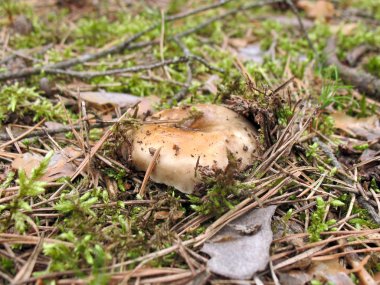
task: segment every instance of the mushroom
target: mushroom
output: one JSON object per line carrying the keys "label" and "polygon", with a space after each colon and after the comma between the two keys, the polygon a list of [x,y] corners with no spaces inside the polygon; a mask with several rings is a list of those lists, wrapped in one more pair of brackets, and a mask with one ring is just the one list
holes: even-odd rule
{"label": "mushroom", "polygon": [[[200,166],[225,170],[228,164],[228,152],[241,161],[239,168],[242,169],[254,162],[257,143],[257,133],[254,127],[243,117],[226,107],[209,104],[200,104],[192,107],[183,107],[164,110],[151,117],[149,121],[162,121],[162,123],[144,124],[134,132],[131,150],[131,158],[133,166],[140,171],[146,172],[156,150],[160,149],[160,154],[157,163],[150,176],[154,182],[161,183],[174,187],[184,193],[193,193],[195,187],[201,180],[200,175],[196,175],[196,167]],[[172,123],[174,119],[178,123]]]}

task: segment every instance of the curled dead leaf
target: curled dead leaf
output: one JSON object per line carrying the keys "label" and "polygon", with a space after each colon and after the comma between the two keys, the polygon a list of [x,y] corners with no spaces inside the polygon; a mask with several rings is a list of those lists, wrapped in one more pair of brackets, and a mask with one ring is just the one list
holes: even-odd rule
{"label": "curled dead leaf", "polygon": [[316,1],[302,0],[303,1],[298,1],[297,6],[303,10],[304,10],[306,14],[309,18],[316,19],[329,19],[333,17],[335,13],[335,9],[333,4],[329,1],[320,0]]}
{"label": "curled dead leaf", "polygon": [[[277,206],[270,206],[265,208],[255,209],[238,218],[225,226],[216,234],[212,240],[204,245],[201,251],[211,256],[211,258],[207,263],[208,268],[213,272],[229,278],[238,279],[251,279],[255,273],[265,269],[269,261],[269,250],[273,235],[271,228],[271,220]],[[242,232],[238,228],[245,228],[249,229],[254,228],[259,229],[249,234],[246,231]]]}
{"label": "curled dead leaf", "polygon": [[332,25],[330,26],[330,30],[335,34],[339,32],[341,32],[344,36],[348,36],[353,33],[358,26],[358,23],[347,23],[343,25]]}
{"label": "curled dead leaf", "polygon": [[349,285],[355,285],[351,279],[348,275],[347,270],[339,263],[339,259],[331,259],[333,260],[322,261],[313,261],[310,267],[306,270],[294,270],[286,272],[281,272],[278,274],[280,281],[282,285],[301,285],[308,284],[312,279],[320,281],[324,284]]}
{"label": "curled dead leaf", "polygon": [[380,138],[380,126],[378,117],[376,115],[365,118],[357,118],[349,116],[344,113],[340,112],[335,113],[331,114],[335,122],[335,127],[342,130],[348,134],[354,137],[358,137],[363,138],[369,141],[374,140]]}
{"label": "curled dead leaf", "polygon": [[82,99],[90,103],[100,106],[107,105],[111,105],[116,106],[122,108],[127,107],[131,107],[139,103],[139,110],[138,115],[143,115],[148,113],[152,113],[154,109],[154,105],[158,103],[161,100],[156,96],[138,97],[133,95],[121,93],[105,92],[92,92],[83,92],[80,94]]}
{"label": "curled dead leaf", "polygon": [[184,212],[179,210],[171,213],[170,211],[159,211],[155,212],[154,217],[157,220],[165,220],[171,217],[173,220],[177,220],[181,218],[184,214]]}
{"label": "curled dead leaf", "polygon": [[[40,179],[40,181],[48,182],[52,182],[60,178],[65,177],[69,177],[74,174],[76,169],[75,165],[71,160],[80,156],[81,152],[71,147],[67,147],[60,151],[55,152],[51,158],[46,172]],[[39,166],[44,157],[38,154],[30,153],[24,153],[18,157],[13,160],[12,165],[12,169],[19,170],[23,169],[29,177],[31,174],[33,169]]]}

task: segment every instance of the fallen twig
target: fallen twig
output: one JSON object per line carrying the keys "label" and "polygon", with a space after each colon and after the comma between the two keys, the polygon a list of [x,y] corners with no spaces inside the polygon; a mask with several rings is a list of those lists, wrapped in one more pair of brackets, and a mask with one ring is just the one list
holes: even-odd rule
{"label": "fallen twig", "polygon": [[[59,62],[58,63],[45,66],[27,68],[14,72],[0,73],[0,81],[4,81],[4,80],[21,78],[37,74],[43,71],[50,70],[59,70],[67,68],[93,60],[95,60],[105,56],[122,52],[129,48],[132,42],[136,41],[144,35],[150,32],[159,27],[161,23],[160,22],[154,24],[142,31],[128,38],[122,42],[111,47],[97,52],[92,54],[85,54],[78,57]],[[222,6],[233,0],[225,0],[214,4],[208,5],[183,13],[167,17],[166,22],[174,21],[209,10],[217,8]]]}
{"label": "fallen twig", "polygon": [[[191,85],[191,82],[193,78],[192,67],[192,61],[188,61],[190,62],[187,62],[187,77],[185,85],[181,89],[178,93],[173,96],[173,100],[170,101],[176,100],[177,102],[182,100],[186,95]],[[179,38],[175,37],[174,40],[181,49],[183,51],[184,55],[188,57],[193,55],[191,53],[185,45],[181,42]]]}
{"label": "fallen twig", "polygon": [[372,97],[377,100],[380,100],[380,79],[360,69],[354,68],[349,67],[342,64],[337,57],[336,52],[336,41],[335,37],[330,37],[327,42],[325,50],[326,58],[327,56],[326,63],[329,65],[333,65],[337,68],[340,75],[344,81],[355,86],[360,91]]}
{"label": "fallen twig", "polygon": [[[89,72],[88,74],[72,71],[65,71],[64,69],[109,55],[119,53],[125,51],[144,47],[159,44],[159,40],[150,41],[133,44],[132,43],[146,34],[159,27],[162,23],[156,23],[151,26],[120,43],[109,48],[92,54],[87,54],[71,59],[54,64],[45,66],[27,68],[14,72],[0,73],[0,81],[21,78],[37,74],[44,72],[52,74],[63,74],[85,79],[105,75],[112,75],[127,72],[136,72],[149,69],[149,68],[138,69],[144,66],[142,66],[123,69],[110,70],[102,73],[98,72]],[[251,3],[229,11],[218,16],[213,17],[190,29],[167,38],[174,41],[174,37],[182,38],[189,35],[209,25],[214,22],[242,11],[270,4],[282,2],[282,0],[269,0],[271,1],[266,1]],[[233,0],[226,0],[218,3],[206,6],[184,13],[167,17],[165,22],[169,22],[185,18],[202,12],[220,7]],[[194,56],[195,59],[206,65],[204,60],[198,57]],[[165,65],[160,65],[156,67],[164,66],[168,64],[167,62]],[[136,67],[137,71],[133,71]]]}
{"label": "fallen twig", "polygon": [[349,52],[346,57],[346,60],[350,67],[356,67],[357,65],[364,55],[365,55],[369,52],[374,51],[377,49],[369,45],[360,45]]}
{"label": "fallen twig", "polygon": [[[366,209],[376,224],[380,225],[380,215],[376,212],[374,208],[365,198],[365,193],[359,188],[356,194],[358,195],[360,194],[362,195],[357,198],[358,203],[364,208]],[[314,138],[313,141],[319,144],[321,147],[323,151],[331,160],[333,165],[340,171],[344,173],[345,173],[344,169],[340,162],[337,159],[330,148],[325,144],[318,139],[319,138]],[[356,188],[356,184],[348,179],[349,175],[347,174],[345,175],[347,176],[342,179],[348,184],[353,186],[353,188]]]}
{"label": "fallen twig", "polygon": [[[69,132],[73,130],[79,130],[82,128],[79,124],[75,126],[63,126],[59,128],[55,129],[44,129],[31,132],[23,136],[23,139],[27,138],[38,137],[43,137],[49,135],[54,135],[56,134]],[[114,122],[109,123],[107,122],[101,122],[99,123],[91,124],[90,127],[93,128],[97,128],[106,127],[112,124],[114,124]],[[5,133],[4,134],[0,134],[0,141],[5,141],[11,139],[9,135]]]}
{"label": "fallen twig", "polygon": [[309,37],[302,20],[297,8],[296,7],[293,2],[292,0],[285,0],[286,2],[290,7],[292,11],[295,15],[297,18],[301,32],[303,33],[307,41],[310,48],[313,52],[315,57],[315,61],[319,64],[320,64],[318,51],[315,48],[313,43]]}
{"label": "fallen twig", "polygon": [[216,67],[211,66],[207,61],[198,56],[192,55],[190,56],[186,56],[178,58],[174,58],[149,64],[136,66],[128,68],[115,69],[97,72],[96,71],[92,72],[91,71],[87,72],[74,71],[70,70],[56,69],[49,69],[43,70],[47,73],[54,74],[60,74],[74,77],[84,79],[89,79],[101,76],[114,75],[122,73],[131,73],[154,69],[170,65],[189,62],[193,60],[197,61],[204,65],[211,70],[218,71],[216,72],[224,73],[224,70]]}

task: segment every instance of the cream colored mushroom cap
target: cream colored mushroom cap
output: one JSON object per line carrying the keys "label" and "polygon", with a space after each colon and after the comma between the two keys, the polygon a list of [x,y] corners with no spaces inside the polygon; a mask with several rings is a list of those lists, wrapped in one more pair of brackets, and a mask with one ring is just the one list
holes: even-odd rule
{"label": "cream colored mushroom cap", "polygon": [[[248,121],[238,114],[231,110],[222,106],[207,104],[201,104],[191,107],[174,108],[162,111],[156,114],[153,119],[164,120],[183,120],[187,118],[180,126],[173,124],[149,124],[141,126],[134,135],[132,146],[132,162],[135,168],[141,171],[146,171],[156,149],[161,148],[158,161],[150,177],[153,181],[171,186],[185,193],[193,193],[196,184],[200,182],[200,177],[195,175],[195,168],[199,157],[198,165],[203,167],[218,168],[224,170],[228,164],[228,152],[232,153],[236,159],[241,159],[241,168],[253,163],[257,147],[256,130]],[[194,113],[194,109],[202,115],[189,119]]]}

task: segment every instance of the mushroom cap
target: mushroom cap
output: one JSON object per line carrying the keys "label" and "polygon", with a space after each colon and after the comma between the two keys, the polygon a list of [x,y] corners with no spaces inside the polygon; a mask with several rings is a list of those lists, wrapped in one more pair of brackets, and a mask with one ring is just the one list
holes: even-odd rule
{"label": "mushroom cap", "polygon": [[131,159],[135,168],[141,171],[146,171],[153,157],[154,151],[160,148],[160,155],[156,165],[150,177],[153,181],[171,186],[185,193],[192,193],[197,183],[201,182],[199,175],[195,175],[197,162],[199,157],[198,166],[216,168],[224,170],[228,164],[228,155],[229,151],[237,159],[241,160],[241,169],[253,163],[257,146],[257,133],[254,127],[243,117],[231,110],[222,106],[207,104],[200,104],[192,107],[183,107],[164,110],[154,115],[151,119],[164,121],[173,120],[183,120],[180,125],[171,123],[155,124],[145,124],[136,131],[133,137]]}

